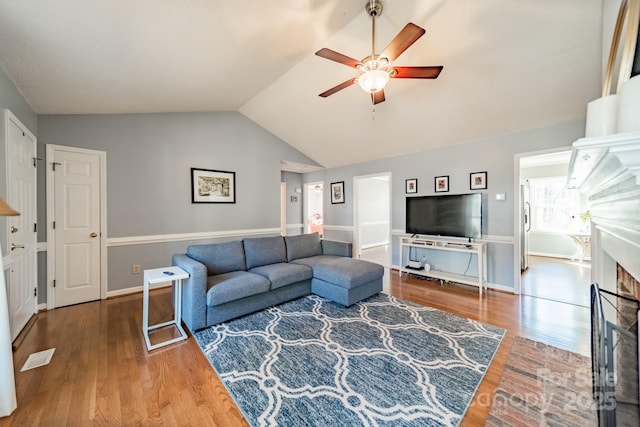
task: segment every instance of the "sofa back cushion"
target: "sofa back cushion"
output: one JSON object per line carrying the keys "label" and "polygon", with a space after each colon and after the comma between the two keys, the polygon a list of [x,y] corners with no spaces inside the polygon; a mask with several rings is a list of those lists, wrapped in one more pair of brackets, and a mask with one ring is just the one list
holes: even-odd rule
{"label": "sofa back cushion", "polygon": [[306,234],[294,236],[285,236],[284,238],[286,245],[287,260],[292,261],[296,259],[309,257],[323,254],[320,237],[318,233],[313,233],[311,234]]}
{"label": "sofa back cushion", "polygon": [[236,271],[246,271],[245,256],[242,241],[238,240],[229,242],[199,245],[192,245],[187,248],[187,255],[191,258],[202,263],[207,267],[208,275],[221,274]]}
{"label": "sofa back cushion", "polygon": [[255,267],[285,262],[287,261],[286,254],[285,244],[282,236],[277,236],[273,237],[253,238],[247,238],[243,239],[244,248],[246,260],[247,269],[251,269]]}

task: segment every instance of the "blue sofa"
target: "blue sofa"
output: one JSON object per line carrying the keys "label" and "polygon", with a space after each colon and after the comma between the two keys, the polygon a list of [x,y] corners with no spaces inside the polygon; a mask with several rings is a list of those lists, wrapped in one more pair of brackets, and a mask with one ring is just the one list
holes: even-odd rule
{"label": "blue sofa", "polygon": [[351,258],[352,247],[350,243],[322,240],[317,233],[294,236],[283,236],[251,238],[230,242],[188,246],[186,254],[175,254],[172,258],[172,264],[181,267],[191,276],[183,281],[182,302],[182,319],[191,332],[225,321],[313,293],[347,306],[382,291],[383,267],[379,264]]}

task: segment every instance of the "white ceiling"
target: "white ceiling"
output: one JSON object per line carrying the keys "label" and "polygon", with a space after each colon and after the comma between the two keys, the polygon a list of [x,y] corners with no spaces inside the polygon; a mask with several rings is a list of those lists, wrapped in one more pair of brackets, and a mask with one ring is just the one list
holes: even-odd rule
{"label": "white ceiling", "polygon": [[364,10],[367,0],[109,0],[0,0],[0,65],[37,114],[65,114],[214,111],[239,111],[325,167],[339,166],[583,118],[587,102],[599,97],[601,85],[603,0],[383,0],[384,11],[375,24],[379,51],[410,21],[426,29],[426,34],[397,59],[396,65],[444,65],[443,71],[437,80],[392,79],[385,90],[387,101],[373,108],[367,95],[356,85],[323,99],[318,94],[356,75],[353,69],[313,55],[323,46],[360,60],[371,52],[371,23]]}

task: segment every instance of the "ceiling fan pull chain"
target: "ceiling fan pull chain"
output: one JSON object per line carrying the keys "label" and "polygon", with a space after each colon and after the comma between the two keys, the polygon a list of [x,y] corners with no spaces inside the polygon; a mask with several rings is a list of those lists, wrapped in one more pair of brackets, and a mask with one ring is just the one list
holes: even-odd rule
{"label": "ceiling fan pull chain", "polygon": [[375,121],[375,116],[376,106],[374,98],[374,94],[372,93],[371,92],[372,108],[372,121]]}

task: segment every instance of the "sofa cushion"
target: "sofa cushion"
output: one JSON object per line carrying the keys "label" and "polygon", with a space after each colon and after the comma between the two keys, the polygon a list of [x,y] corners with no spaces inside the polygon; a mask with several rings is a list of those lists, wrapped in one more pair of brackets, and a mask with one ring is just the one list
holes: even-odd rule
{"label": "sofa cushion", "polygon": [[307,266],[313,269],[318,265],[322,264],[325,265],[332,265],[330,264],[341,257],[333,255],[317,255],[319,256],[314,256],[306,258],[302,258],[291,261],[292,264],[299,264]]}
{"label": "sofa cushion", "polygon": [[286,250],[284,240],[282,236],[277,236],[273,237],[251,238],[244,238],[243,240],[247,269],[249,270],[255,267],[286,262]]}
{"label": "sofa cushion", "polygon": [[246,270],[243,245],[241,241],[230,241],[232,242],[197,245],[192,245],[187,248],[187,255],[191,258],[202,263],[207,267],[208,275],[222,274],[234,271],[239,271]]}
{"label": "sofa cushion", "polygon": [[269,291],[270,287],[270,282],[263,276],[243,271],[235,271],[227,273],[209,276],[207,280],[207,284],[209,288],[207,292],[207,305],[212,306],[217,306],[232,301]]}
{"label": "sofa cushion", "polygon": [[284,238],[286,245],[287,261],[292,261],[301,258],[310,257],[323,254],[320,237],[318,233],[313,233],[311,234],[306,234],[294,236],[285,236]]}
{"label": "sofa cushion", "polygon": [[298,282],[312,279],[312,271],[310,267],[301,264],[285,263],[278,263],[252,268],[250,272],[263,276],[271,282],[271,289],[274,289],[282,287]]}
{"label": "sofa cushion", "polygon": [[339,257],[329,262],[319,263],[313,266],[313,277],[341,287],[349,289],[357,287],[374,280],[382,278],[384,274],[384,269],[382,265],[367,261],[349,258]]}

